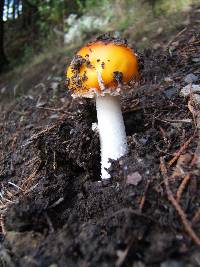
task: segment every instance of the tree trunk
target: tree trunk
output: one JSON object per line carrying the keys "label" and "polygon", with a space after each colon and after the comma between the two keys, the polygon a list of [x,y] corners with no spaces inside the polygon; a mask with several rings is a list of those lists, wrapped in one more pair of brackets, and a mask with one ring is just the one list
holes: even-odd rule
{"label": "tree trunk", "polygon": [[17,8],[16,6],[17,13],[17,17],[19,17],[21,13],[20,8],[20,7],[22,4],[21,0],[16,0],[16,2]]}
{"label": "tree trunk", "polygon": [[30,28],[35,32],[37,27],[36,26],[37,21],[38,17],[38,8],[37,4],[33,4],[27,0],[22,0],[22,27],[25,29],[30,29]]}
{"label": "tree trunk", "polygon": [[[9,12],[10,0],[7,0],[6,4],[7,6],[6,18],[8,21],[9,16]],[[4,5],[5,3],[5,1],[3,0]]]}
{"label": "tree trunk", "polygon": [[15,19],[16,11],[16,0],[13,0],[12,9],[12,15],[13,21]]}
{"label": "tree trunk", "polygon": [[4,25],[3,16],[4,4],[4,0],[1,0],[0,3],[0,72],[2,72],[5,67],[8,63],[8,62],[5,55],[4,48]]}

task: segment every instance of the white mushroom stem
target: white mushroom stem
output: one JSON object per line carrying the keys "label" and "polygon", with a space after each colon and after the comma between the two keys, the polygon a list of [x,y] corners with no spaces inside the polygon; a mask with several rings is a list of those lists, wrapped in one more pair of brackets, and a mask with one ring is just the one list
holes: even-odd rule
{"label": "white mushroom stem", "polygon": [[127,142],[125,128],[121,110],[120,101],[118,96],[113,96],[107,95],[105,96],[98,96],[96,99],[96,104],[98,124],[98,128],[100,137],[101,155],[101,179],[109,179],[110,175],[107,171],[111,164],[108,159],[113,159],[115,160],[119,158],[124,155],[127,151]]}

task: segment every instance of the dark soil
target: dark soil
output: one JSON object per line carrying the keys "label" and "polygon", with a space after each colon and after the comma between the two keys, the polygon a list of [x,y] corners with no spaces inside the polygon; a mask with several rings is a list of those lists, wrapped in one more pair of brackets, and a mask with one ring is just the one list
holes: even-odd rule
{"label": "dark soil", "polygon": [[188,99],[179,96],[180,89],[188,83],[184,80],[188,74],[194,74],[197,78],[196,85],[200,80],[200,37],[197,24],[193,22],[185,30],[173,37],[165,50],[147,50],[140,53],[142,83],[121,100],[129,145],[129,153],[117,161],[113,162],[110,171],[112,178],[110,182],[100,183],[100,154],[98,133],[93,132],[91,126],[96,120],[95,101],[83,99],[72,99],[64,85],[64,77],[55,89],[51,82],[43,81],[44,87],[35,87],[9,107],[1,109],[0,136],[0,169],[1,191],[0,197],[1,225],[0,266],[60,267],[128,266],[132,267],[159,266],[165,267],[200,266],[200,173],[199,108],[197,103],[192,100],[192,93]]}

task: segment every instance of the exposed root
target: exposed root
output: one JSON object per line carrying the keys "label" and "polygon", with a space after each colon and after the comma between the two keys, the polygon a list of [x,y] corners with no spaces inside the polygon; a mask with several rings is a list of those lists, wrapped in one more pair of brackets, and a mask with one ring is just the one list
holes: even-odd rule
{"label": "exposed root", "polygon": [[163,158],[161,156],[160,161],[160,168],[162,175],[164,179],[164,182],[168,198],[172,205],[173,205],[179,216],[185,229],[185,230],[191,238],[196,244],[196,245],[200,246],[200,239],[196,234],[192,228],[190,222],[187,220],[185,212],[183,210],[174,197],[172,192],[169,186],[169,178],[167,174],[167,169]]}
{"label": "exposed root", "polygon": [[185,176],[182,181],[177,191],[176,196],[177,202],[180,202],[181,197],[184,190],[186,186],[189,182],[191,176],[192,175],[189,174],[185,175]]}
{"label": "exposed root", "polygon": [[180,156],[186,149],[194,138],[196,134],[196,132],[180,147],[180,149],[176,152],[175,153],[173,157],[168,163],[169,167],[173,165],[177,160]]}
{"label": "exposed root", "polygon": [[143,210],[146,199],[146,195],[150,184],[150,181],[148,180],[145,187],[144,193],[141,199],[139,206],[139,211],[142,212],[142,210]]}

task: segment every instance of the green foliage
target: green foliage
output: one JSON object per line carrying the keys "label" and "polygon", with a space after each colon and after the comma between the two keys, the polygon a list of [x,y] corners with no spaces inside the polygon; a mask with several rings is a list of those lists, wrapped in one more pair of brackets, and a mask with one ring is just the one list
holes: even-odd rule
{"label": "green foliage", "polygon": [[40,4],[38,8],[39,10],[40,16],[42,19],[46,19],[46,23],[60,23],[63,17],[64,9],[64,0],[58,0],[60,1],[53,0],[51,1],[44,1]]}
{"label": "green foliage", "polygon": [[176,0],[178,1],[170,0],[157,0],[157,1],[154,7],[154,11],[155,15],[160,15],[165,14],[165,15],[180,11],[192,4],[196,2],[192,0]]}
{"label": "green foliage", "polygon": [[128,16],[126,17],[119,22],[118,29],[119,31],[123,31],[127,29],[130,25],[130,21]]}
{"label": "green foliage", "polygon": [[83,1],[79,0],[76,0],[78,8],[80,13],[91,12],[94,14],[97,11],[98,14],[99,9],[104,9],[104,7],[108,7],[111,3],[113,1],[109,0],[100,0],[102,1],[96,0],[87,0]]}
{"label": "green foliage", "polygon": [[26,64],[30,59],[31,58],[33,57],[34,53],[34,51],[33,46],[25,44],[27,45],[24,46],[24,50],[23,57],[21,59],[21,63],[24,64]]}

